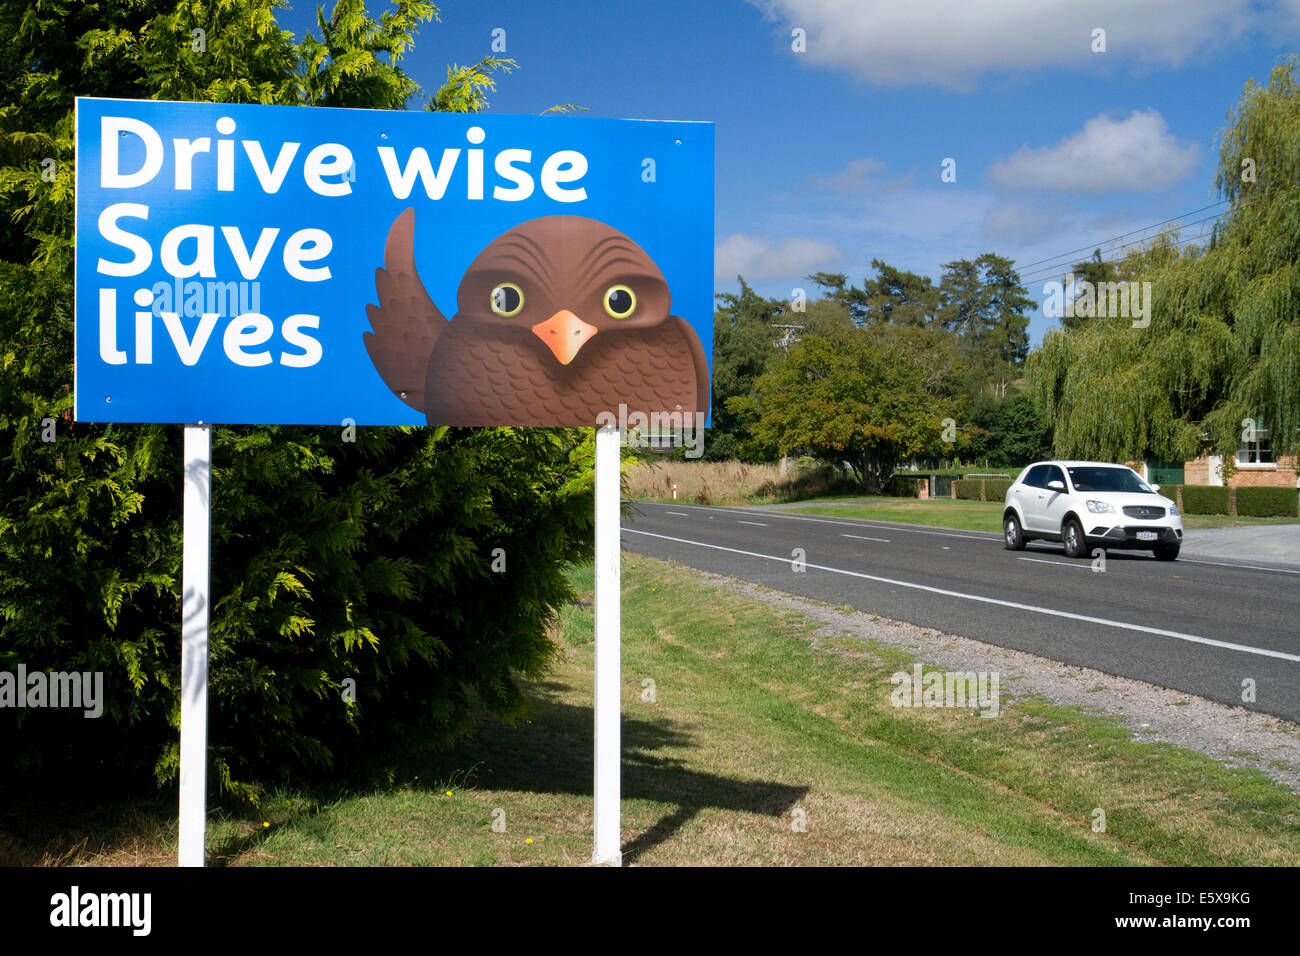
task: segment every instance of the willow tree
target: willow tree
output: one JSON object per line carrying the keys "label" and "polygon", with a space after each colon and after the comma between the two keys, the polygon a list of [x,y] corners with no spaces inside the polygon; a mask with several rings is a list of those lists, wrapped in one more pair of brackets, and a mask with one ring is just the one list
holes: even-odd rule
{"label": "willow tree", "polygon": [[1283,454],[1300,451],[1300,56],[1291,56],[1274,70],[1267,88],[1250,81],[1222,136],[1220,161],[1214,184],[1232,204],[1232,212],[1218,236],[1212,255],[1214,267],[1206,282],[1222,297],[1225,319],[1232,327],[1234,373],[1226,402],[1209,420],[1216,446],[1225,451],[1235,446],[1245,418],[1255,420],[1270,429],[1273,450]]}
{"label": "willow tree", "polygon": [[1135,282],[1150,281],[1149,316],[1097,315],[1073,330],[1048,332],[1041,348],[1029,356],[1028,383],[1054,424],[1053,451],[1063,457],[1120,461],[1152,455],[1177,461],[1195,457],[1205,442],[1204,420],[1223,402],[1232,369],[1230,328],[1205,300],[1212,292],[1203,280],[1205,263],[1192,252],[1179,253],[1172,236],[1165,236],[1152,248],[1130,253],[1125,262]]}
{"label": "willow tree", "polygon": [[1300,57],[1291,56],[1274,70],[1267,88],[1250,81],[1221,135],[1219,163],[1214,185],[1230,206],[1210,248],[1178,247],[1176,233],[1162,236],[1144,248],[1130,251],[1116,271],[1130,283],[1151,282],[1147,316],[1097,316],[1072,331],[1051,331],[1029,361],[1029,382],[1055,422],[1054,451],[1061,456],[1118,460],[1156,456],[1183,461],[1209,449],[1230,457],[1249,422],[1269,429],[1275,453],[1286,454],[1300,450],[1300,69]]}

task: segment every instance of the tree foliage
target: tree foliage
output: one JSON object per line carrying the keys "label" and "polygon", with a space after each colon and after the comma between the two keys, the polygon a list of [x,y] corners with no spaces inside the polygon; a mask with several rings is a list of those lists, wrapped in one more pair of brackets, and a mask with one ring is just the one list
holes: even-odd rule
{"label": "tree foliage", "polygon": [[[1086,282],[1095,288],[1099,283],[1120,281],[1115,262],[1104,261],[1099,247],[1094,252],[1092,258],[1075,263],[1070,273],[1063,277],[1062,281],[1067,293],[1075,283]],[[1072,329],[1084,324],[1091,316],[1091,309],[1079,307],[1070,310],[1070,314],[1061,316],[1063,328]]]}
{"label": "tree foliage", "polygon": [[786,303],[758,296],[742,277],[738,277],[741,287],[739,294],[726,293],[718,295],[718,307],[714,312],[713,377],[711,424],[705,443],[705,456],[711,459],[738,458],[744,460],[769,460],[775,449],[756,440],[752,433],[754,417],[750,410],[728,406],[727,399],[734,396],[748,395],[773,358],[775,351],[774,341],[781,333],[772,326],[779,323],[802,324],[801,314],[788,315]]}
{"label": "tree foliage", "polygon": [[869,319],[873,321],[925,328],[932,324],[940,305],[940,293],[929,277],[898,269],[874,258],[871,265],[876,271],[876,277],[865,280],[863,288],[866,300]]}
{"label": "tree foliage", "polygon": [[984,461],[997,466],[1014,466],[1049,457],[1051,453],[1051,423],[1031,394],[1021,391],[1004,398],[994,396],[987,392],[977,398],[969,412],[970,428],[964,433],[959,431],[957,449],[963,458],[976,461]]}
{"label": "tree foliage", "polygon": [[[855,350],[842,371],[850,379],[849,367],[863,362],[856,375],[869,365],[860,352],[868,341],[873,349],[890,345],[913,357],[922,352],[937,363],[922,389],[924,395],[941,397],[958,425],[958,438],[932,447],[911,416],[900,432],[909,436],[895,445],[880,439],[870,452],[873,462],[857,472],[865,483],[877,480],[872,469],[919,455],[928,459],[988,452],[993,433],[964,419],[965,411],[987,398],[994,405],[1009,399],[1028,352],[1027,311],[1032,304],[1010,260],[987,252],[974,260],[947,262],[942,283],[936,287],[931,279],[873,259],[874,274],[857,289],[843,273],[816,272],[807,277],[825,292],[822,298],[804,303],[800,311],[788,310],[782,301],[759,298],[743,281],[740,295],[719,295],[721,306],[715,314],[714,387],[714,428],[708,444],[710,457],[766,458],[801,449],[860,468],[847,435],[847,418],[837,415],[814,430],[811,419],[829,411],[834,399],[824,388],[817,393],[824,404],[805,422],[771,410],[775,377],[761,384],[765,371],[777,374],[786,357],[774,344],[778,323],[800,326],[797,335],[812,342],[811,351],[850,343]],[[1040,444],[1025,435],[1033,427],[1020,422],[1015,437],[1008,440],[1007,449]],[[853,328],[873,333],[863,339],[848,334]]]}
{"label": "tree foliage", "polygon": [[992,253],[986,253],[973,260],[955,260],[944,265],[944,273],[938,290],[940,303],[935,320],[944,329],[956,335],[970,372],[969,392],[975,397],[990,386],[999,397],[1005,397],[1012,381],[1018,378],[1029,349],[1027,310],[1034,306],[1010,260]]}
{"label": "tree foliage", "polygon": [[[467,113],[478,112],[488,107],[487,94],[496,88],[494,73],[500,72],[507,74],[516,67],[515,60],[488,56],[470,66],[451,65],[447,67],[447,79],[426,106],[429,111]],[[563,111],[574,108],[567,104],[560,107],[553,107],[544,112],[555,110]]]}
{"label": "tree foliage", "polygon": [[1117,266],[1121,278],[1152,282],[1150,325],[1136,328],[1129,318],[1093,318],[1075,330],[1049,333],[1029,365],[1032,385],[1054,419],[1057,454],[1122,461],[1147,455],[1174,460],[1190,459],[1208,447],[1232,457],[1246,422],[1268,429],[1275,454],[1300,451],[1300,148],[1300,58],[1292,56],[1276,67],[1266,88],[1249,81],[1223,132],[1215,185],[1230,205],[1209,249],[1179,248],[1175,232],[1129,253]]}
{"label": "tree foliage", "polygon": [[759,440],[775,444],[784,455],[805,449],[834,464],[847,463],[868,492],[879,493],[900,461],[937,449],[944,425],[956,408],[957,356],[951,338],[935,331],[903,326],[854,327],[845,314],[842,321],[824,321],[757,381],[754,396],[735,398],[732,404],[758,417],[752,430]]}
{"label": "tree foliage", "polygon": [[1011,260],[987,252],[973,260],[960,259],[945,263],[941,282],[937,287],[929,277],[896,268],[876,258],[871,261],[876,276],[866,278],[861,289],[850,284],[845,274],[817,272],[808,278],[824,290],[826,299],[846,309],[856,324],[882,324],[941,329],[957,336],[975,379],[970,384],[973,393],[991,382],[996,382],[999,393],[1005,395],[1010,381],[1016,378],[1028,352],[1028,310],[1034,306]]}
{"label": "tree foliage", "polygon": [[852,286],[845,274],[817,272],[807,277],[824,290],[827,298],[847,309],[854,323],[859,325],[870,319],[870,310],[867,291]]}
{"label": "tree foliage", "polygon": [[[9,767],[52,785],[66,772],[86,783],[87,767],[106,779],[170,781],[176,775],[180,641],[181,427],[73,423],[73,95],[402,108],[419,90],[399,65],[419,26],[437,14],[430,2],[403,0],[375,20],[358,0],[343,0],[317,22],[322,38],[297,41],[275,24],[276,0],[123,0],[111,3],[31,0],[0,5],[0,351],[0,670],[104,671],[106,708],[100,720],[84,720],[78,712],[4,710],[0,739]],[[518,677],[541,675],[554,653],[546,628],[570,593],[563,564],[590,555],[592,435],[578,430],[413,428],[359,429],[352,444],[336,428],[217,427],[213,435],[211,678],[210,746],[216,778],[226,790],[242,792],[279,773],[356,771],[376,744],[422,729],[437,740],[464,728],[475,704],[509,718],[524,707]],[[440,108],[476,108],[497,64],[483,62],[433,96]],[[355,681],[355,700],[344,695],[345,681]]]}

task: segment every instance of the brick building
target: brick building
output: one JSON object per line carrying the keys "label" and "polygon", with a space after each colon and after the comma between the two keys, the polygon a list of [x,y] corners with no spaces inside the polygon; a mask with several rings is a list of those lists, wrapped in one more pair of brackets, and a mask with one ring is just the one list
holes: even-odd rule
{"label": "brick building", "polygon": [[1238,487],[1262,486],[1296,488],[1300,486],[1300,463],[1295,456],[1273,456],[1268,431],[1256,428],[1251,441],[1242,441],[1238,446],[1230,476],[1225,477],[1225,462],[1221,456],[1206,454],[1180,465],[1150,459],[1145,462],[1129,464],[1149,481],[1161,484],[1183,484]]}

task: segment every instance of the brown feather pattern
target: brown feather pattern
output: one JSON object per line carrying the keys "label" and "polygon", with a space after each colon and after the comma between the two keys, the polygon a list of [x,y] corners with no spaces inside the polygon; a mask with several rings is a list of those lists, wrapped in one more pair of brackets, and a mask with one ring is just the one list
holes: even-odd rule
{"label": "brown feather pattern", "polygon": [[697,369],[704,356],[690,328],[680,319],[645,329],[616,330],[599,332],[567,367],[560,365],[537,337],[528,331],[506,330],[453,321],[436,348],[427,379],[428,422],[471,425],[493,424],[594,426],[600,412],[618,413],[620,402],[627,404],[629,412],[692,412],[707,409],[707,376],[702,379]]}
{"label": "brown feather pattern", "polygon": [[424,390],[427,367],[436,343],[447,322],[430,298],[419,277],[414,260],[414,209],[406,209],[395,221],[389,232],[385,248],[385,268],[376,269],[375,280],[380,305],[366,305],[366,312],[373,331],[364,335],[364,343],[373,364],[390,389],[410,407],[423,412],[425,403]]}
{"label": "brown feather pattern", "polygon": [[[703,347],[687,321],[669,314],[670,292],[657,266],[634,241],[606,224],[582,217],[554,216],[527,221],[495,239],[471,264],[458,287],[459,312],[447,323],[424,291],[414,264],[414,210],[407,210],[393,223],[385,250],[385,268],[375,271],[380,306],[366,306],[375,333],[366,336],[366,346],[381,377],[407,404],[425,412],[429,424],[488,426],[494,425],[593,426],[601,412],[618,413],[620,404],[642,414],[708,411],[710,382]],[[586,339],[565,365],[533,329],[538,323],[565,315],[580,317]],[[604,300],[613,287],[629,288],[635,292],[634,312],[622,318],[605,312]],[[494,289],[502,283],[514,284],[518,312],[495,314]]]}

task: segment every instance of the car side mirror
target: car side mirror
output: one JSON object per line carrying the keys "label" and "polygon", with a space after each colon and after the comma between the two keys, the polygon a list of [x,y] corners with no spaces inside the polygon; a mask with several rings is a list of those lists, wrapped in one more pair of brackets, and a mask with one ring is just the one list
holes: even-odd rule
{"label": "car side mirror", "polygon": [[1047,485],[1047,489],[1058,492],[1063,492],[1066,490],[1063,482],[1059,480],[1052,480]]}
{"label": "car side mirror", "polygon": [[1153,492],[1159,492],[1161,486],[1158,484],[1153,484],[1149,486]]}

